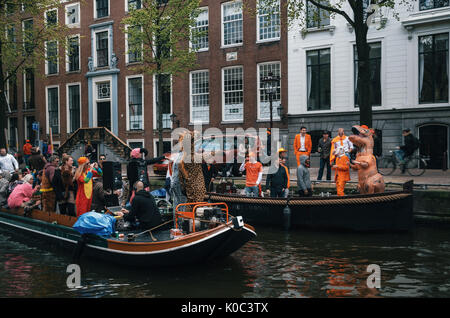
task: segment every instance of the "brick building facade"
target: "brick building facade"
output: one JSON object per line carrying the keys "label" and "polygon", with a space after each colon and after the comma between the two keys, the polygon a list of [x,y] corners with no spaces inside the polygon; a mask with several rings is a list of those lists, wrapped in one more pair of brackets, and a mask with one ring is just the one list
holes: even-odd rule
{"label": "brick building facade", "polygon": [[[132,147],[143,146],[156,155],[158,135],[156,117],[154,77],[131,71],[135,56],[126,53],[127,42],[121,21],[126,15],[129,5],[141,5],[139,0],[91,0],[86,1],[65,1],[56,13],[58,23],[66,23],[70,28],[68,55],[57,43],[47,43],[47,55],[57,54],[60,60],[57,64],[49,61],[33,72],[28,72],[11,85],[10,92],[16,92],[17,109],[8,114],[9,141],[12,146],[17,139],[20,148],[25,138],[36,140],[37,135],[30,126],[35,121],[40,122],[40,139],[49,134],[51,127],[54,145],[62,144],[77,128],[104,126]],[[281,76],[280,86],[274,100],[273,117],[274,126],[287,131],[287,122],[280,120],[277,110],[279,103],[283,105],[283,114],[287,114],[287,32],[279,27],[280,14],[269,18],[264,14],[254,15],[246,12],[240,1],[203,0],[201,5],[202,11],[197,20],[197,27],[207,30],[208,35],[198,42],[197,67],[177,77],[167,77],[164,84],[172,88],[162,97],[165,150],[171,147],[170,134],[171,128],[180,127],[194,128],[192,123],[202,121],[204,128],[217,127],[223,131],[227,128],[269,127],[269,117],[267,97],[262,91],[259,79],[270,71]],[[171,120],[170,114],[175,114],[180,123]],[[10,102],[14,95],[9,93]]]}

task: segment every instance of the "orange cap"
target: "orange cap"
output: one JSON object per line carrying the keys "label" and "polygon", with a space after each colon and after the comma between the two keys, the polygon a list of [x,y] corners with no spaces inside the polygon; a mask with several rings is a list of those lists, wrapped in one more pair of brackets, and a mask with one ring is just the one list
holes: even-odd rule
{"label": "orange cap", "polygon": [[77,161],[79,165],[81,165],[89,161],[90,160],[86,157],[80,157]]}

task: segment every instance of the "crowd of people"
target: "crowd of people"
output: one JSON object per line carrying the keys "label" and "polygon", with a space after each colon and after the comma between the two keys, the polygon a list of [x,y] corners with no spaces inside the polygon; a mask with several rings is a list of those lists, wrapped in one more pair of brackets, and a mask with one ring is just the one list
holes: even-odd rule
{"label": "crowd of people", "polygon": [[[89,211],[103,212],[106,207],[106,198],[114,194],[123,208],[120,214],[126,219],[132,221],[140,220],[144,227],[154,226],[161,220],[154,198],[150,194],[147,166],[165,160],[169,160],[166,178],[166,199],[172,201],[174,206],[186,202],[186,187],[181,174],[184,173],[183,152],[175,153],[168,158],[164,156],[150,159],[145,159],[149,152],[144,147],[131,150],[131,157],[127,165],[127,176],[121,180],[121,186],[107,189],[103,186],[103,164],[106,160],[106,155],[100,155],[98,162],[93,158],[90,144],[86,147],[88,154],[76,159],[67,154],[57,155],[43,155],[38,147],[34,147],[27,141],[25,145],[23,162],[19,163],[16,156],[9,154],[5,148],[0,149],[0,207],[23,208],[27,211],[37,208],[47,212],[57,212],[61,214],[77,217]],[[331,171],[334,171],[336,190],[339,196],[344,195],[345,184],[350,180],[350,169],[357,150],[346,135],[343,128],[339,128],[337,136],[331,139],[329,131],[324,131],[316,150],[319,154],[320,164],[317,180],[321,181],[326,168],[326,180],[331,180]],[[300,132],[294,139],[294,151],[297,162],[297,196],[312,196],[313,188],[309,171],[312,148],[311,136],[307,132],[306,127],[301,127]],[[287,162],[288,155],[285,149],[279,148],[277,160],[267,175],[265,185],[266,195],[273,197],[288,197],[290,188],[290,177]],[[245,174],[245,196],[263,196],[263,165],[259,162],[257,153],[250,152],[238,170]],[[205,192],[214,191],[214,182],[219,173],[213,161],[205,160],[201,163]],[[403,132],[405,144],[395,152],[399,160],[404,160],[405,156],[411,155],[418,146],[418,140],[406,128]],[[377,160],[381,157],[381,142],[372,128],[374,140],[373,153]]]}

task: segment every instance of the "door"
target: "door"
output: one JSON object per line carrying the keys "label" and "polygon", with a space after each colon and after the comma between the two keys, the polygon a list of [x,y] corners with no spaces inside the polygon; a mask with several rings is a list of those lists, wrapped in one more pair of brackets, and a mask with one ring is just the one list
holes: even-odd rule
{"label": "door", "polygon": [[419,132],[420,146],[419,150],[421,156],[425,156],[430,158],[427,163],[428,163],[427,169],[447,169],[448,159],[448,126],[444,125],[427,125],[419,128]]}
{"label": "door", "polygon": [[106,102],[97,102],[97,126],[100,127],[105,127],[110,130],[111,130],[111,111],[110,102],[108,101]]}

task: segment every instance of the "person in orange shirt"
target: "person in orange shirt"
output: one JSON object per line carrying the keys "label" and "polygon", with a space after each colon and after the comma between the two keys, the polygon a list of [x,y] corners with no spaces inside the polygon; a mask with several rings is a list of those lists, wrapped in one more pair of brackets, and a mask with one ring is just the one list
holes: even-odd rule
{"label": "person in orange shirt", "polygon": [[259,196],[259,186],[262,180],[263,168],[261,163],[257,162],[256,155],[253,151],[249,155],[249,159],[243,162],[239,170],[242,172],[245,170],[246,172],[246,183],[245,192],[247,196],[255,196],[255,197]]}
{"label": "person in orange shirt", "polygon": [[343,196],[345,195],[344,191],[346,182],[350,180],[350,162],[348,157],[345,153],[344,147],[340,146],[334,151],[335,159],[335,164],[332,165],[332,168],[335,172],[335,179],[337,194],[339,196]]}
{"label": "person in orange shirt", "polygon": [[29,159],[31,155],[31,152],[32,146],[30,142],[30,140],[26,140],[26,142],[23,147],[23,150],[25,163],[28,167],[29,164]]}
{"label": "person in orange shirt", "polygon": [[297,166],[301,165],[300,164],[300,156],[305,155],[309,157],[310,157],[312,146],[311,136],[307,133],[307,129],[303,126],[300,130],[300,134],[295,135],[294,143],[293,148],[294,146],[294,152],[296,156],[297,162]]}
{"label": "person in orange shirt", "polygon": [[347,136],[346,136],[343,128],[339,128],[338,131],[338,135],[331,141],[330,158],[330,163],[331,165],[335,158],[335,150],[339,147],[343,147],[345,153],[349,158],[350,160],[350,153],[351,153],[353,149],[353,145]]}

